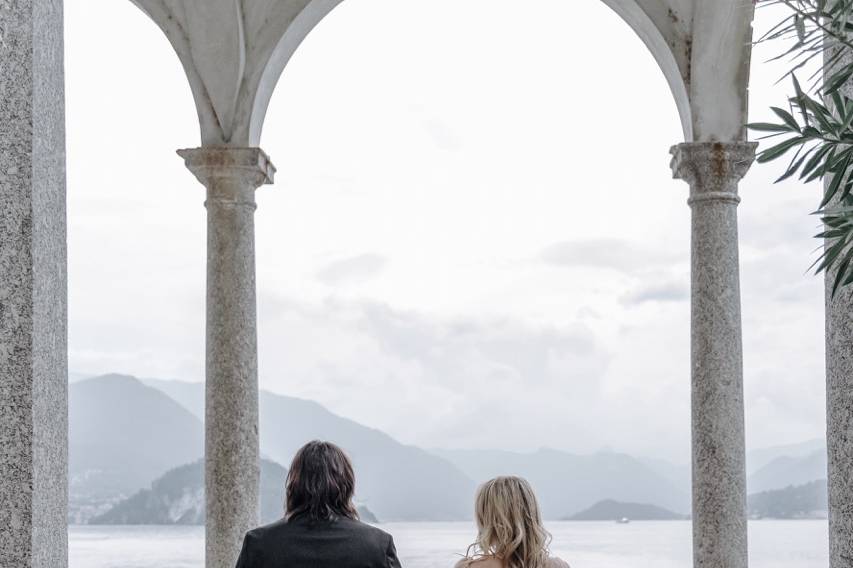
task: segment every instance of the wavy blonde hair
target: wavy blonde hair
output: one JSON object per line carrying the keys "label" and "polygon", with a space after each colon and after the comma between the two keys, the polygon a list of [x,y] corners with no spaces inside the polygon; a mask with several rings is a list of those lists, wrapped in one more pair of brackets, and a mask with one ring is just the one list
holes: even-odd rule
{"label": "wavy blonde hair", "polygon": [[485,483],[478,489],[475,507],[475,515],[478,528],[477,541],[470,546],[467,553],[467,558],[472,561],[493,556],[500,560],[509,568],[546,568],[549,555],[548,548],[552,536],[544,528],[537,500],[530,484],[523,478],[511,476],[509,477],[498,477]]}

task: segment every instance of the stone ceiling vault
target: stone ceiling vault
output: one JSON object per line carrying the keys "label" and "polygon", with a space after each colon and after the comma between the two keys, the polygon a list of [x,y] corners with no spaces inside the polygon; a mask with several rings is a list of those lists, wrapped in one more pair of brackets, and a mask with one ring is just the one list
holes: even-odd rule
{"label": "stone ceiling vault", "polygon": [[[131,0],[163,29],[179,57],[190,83],[199,116],[202,144],[209,145],[258,146],[269,101],[284,67],[308,33],[343,0]],[[732,141],[744,139],[747,107],[747,90],[754,4],[752,0],[601,0],[623,18],[646,44],[668,81],[681,118],[685,141]]]}

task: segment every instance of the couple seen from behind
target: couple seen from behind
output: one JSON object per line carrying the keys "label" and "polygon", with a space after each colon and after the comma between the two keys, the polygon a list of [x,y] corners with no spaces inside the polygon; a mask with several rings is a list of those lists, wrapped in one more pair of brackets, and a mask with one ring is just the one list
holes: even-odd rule
{"label": "couple seen from behind", "polygon": [[[286,481],[285,517],[279,521],[251,531],[246,534],[236,568],[401,568],[392,535],[359,520],[353,500],[355,489],[354,471],[348,456],[337,446],[327,442],[313,441],[301,448],[293,459]],[[569,568],[565,562],[548,554],[550,536],[543,526],[536,498],[528,482],[520,477],[498,477],[483,484],[477,492],[475,510],[478,537],[455,568]]]}

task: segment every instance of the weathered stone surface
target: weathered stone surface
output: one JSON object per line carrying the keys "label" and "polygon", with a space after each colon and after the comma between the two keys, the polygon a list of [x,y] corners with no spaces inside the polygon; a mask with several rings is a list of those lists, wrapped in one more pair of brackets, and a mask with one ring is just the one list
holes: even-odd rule
{"label": "weathered stone surface", "polygon": [[20,568],[61,568],[67,565],[67,398],[65,160],[62,0],[19,0],[0,3],[0,566]]}
{"label": "weathered stone surface", "polygon": [[740,0],[694,0],[693,26],[689,48],[691,59],[688,79],[692,115],[693,141],[706,141],[737,142],[745,137],[748,108],[748,90],[753,33],[752,24],[756,2]]}
{"label": "weathered stone surface", "polygon": [[675,177],[685,180],[690,186],[689,204],[692,210],[692,235],[691,352],[694,564],[695,568],[747,568],[747,527],[743,384],[737,216],[737,185],[753,162],[756,144],[752,143],[691,143],[674,146],[672,167]]}
{"label": "weathered stone surface", "polygon": [[[830,568],[853,568],[853,289],[843,288],[832,298],[832,288],[837,271],[833,269],[827,272],[825,278],[825,356],[826,368],[828,479],[829,513],[829,552]],[[853,96],[853,80],[842,87],[843,94],[849,97]],[[840,66],[853,63],[853,57],[843,56],[834,63]],[[831,51],[826,54],[826,62],[831,55]]]}
{"label": "weathered stone surface", "polygon": [[260,142],[261,131],[271,95],[286,64],[306,36],[342,0],[206,0],[202,2],[187,2],[183,0],[131,0],[159,25],[171,43],[182,63],[194,96],[204,145],[257,146]]}
{"label": "weathered stone surface", "polygon": [[734,142],[744,137],[748,102],[747,98],[752,39],[752,23],[755,3],[741,0],[716,0],[712,2],[697,0],[602,0],[629,24],[650,50],[667,79],[679,111],[685,141],[711,141]]}
{"label": "weathered stone surface", "polygon": [[853,315],[853,290],[846,288],[840,290],[833,300],[831,292],[836,270],[831,270],[826,277],[826,372],[829,528],[830,568],[853,568]]}
{"label": "weathered stone surface", "polygon": [[259,525],[259,491],[260,459],[258,430],[257,336],[254,231],[255,191],[261,184],[272,183],[275,170],[266,155],[258,148],[209,147],[179,151],[187,166],[207,188],[208,241],[207,248],[207,281],[205,450],[206,526],[206,567],[211,568],[234,568],[245,532]]}
{"label": "weathered stone surface", "polygon": [[[270,96],[286,64],[309,32],[343,0],[293,0],[286,2],[275,0],[210,0],[194,3],[177,0],[132,0],[163,30],[180,58],[192,89],[199,117],[203,144],[258,145]],[[651,51],[668,81],[678,108],[686,141],[735,141],[744,136],[754,3],[741,0],[716,0],[712,3],[693,0],[602,0],[628,23]]]}

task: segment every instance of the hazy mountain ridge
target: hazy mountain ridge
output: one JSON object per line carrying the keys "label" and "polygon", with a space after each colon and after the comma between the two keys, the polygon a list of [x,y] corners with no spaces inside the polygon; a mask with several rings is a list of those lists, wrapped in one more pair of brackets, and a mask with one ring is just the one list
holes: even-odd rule
{"label": "hazy mountain ridge", "polygon": [[624,518],[631,520],[686,520],[688,516],[675,513],[667,509],[649,504],[620,502],[613,500],[603,500],[582,511],[570,516],[565,520],[588,521],[612,521]]}
{"label": "hazy mountain ridge", "polygon": [[691,466],[689,464],[677,464],[663,459],[643,457],[638,456],[638,460],[646,466],[671,482],[683,492],[686,494],[690,494],[691,478]]}
{"label": "hazy mountain ridge", "polygon": [[[72,478],[71,522],[85,523],[90,517],[105,513],[111,506],[151,484],[155,479],[177,466],[198,460],[203,454],[203,425],[191,409],[203,408],[203,384],[151,381],[161,387],[168,385],[178,392],[178,403],[161,388],[148,387],[133,377],[109,375],[70,384],[72,394],[71,415]],[[317,438],[331,440],[343,446],[352,456],[358,476],[356,497],[383,520],[429,521],[471,519],[474,483],[451,464],[418,448],[402,445],[386,434],[332,414],[317,403],[277,395],[261,391],[261,454],[280,463],[289,463],[294,452],[307,441]],[[115,481],[104,484],[105,475],[98,472],[107,472]]]}
{"label": "hazy mountain ridge", "polygon": [[589,507],[602,500],[649,503],[680,512],[690,511],[689,496],[672,482],[629,455],[610,452],[587,455],[577,455],[550,449],[542,449],[530,454],[493,450],[434,450],[437,454],[446,458],[478,483],[499,475],[519,475],[528,479],[534,487],[541,503],[544,517],[551,519],[557,519]]}
{"label": "hazy mountain ridge", "polygon": [[797,457],[784,456],[775,458],[748,477],[748,490],[752,493],[781,489],[791,486],[801,485],[827,477],[827,454],[825,448],[823,448],[805,455]]}
{"label": "hazy mountain ridge", "polygon": [[790,486],[783,489],[768,491],[750,495],[748,499],[749,515],[754,518],[793,519],[820,518],[827,518],[828,512],[828,496],[826,479],[823,479],[796,486]]}
{"label": "hazy mountain ridge", "polygon": [[819,451],[826,452],[826,441],[822,437],[798,443],[773,446],[765,448],[759,448],[751,450],[747,452],[747,469],[750,476],[779,458],[804,458]]}
{"label": "hazy mountain ridge", "polygon": [[[203,525],[205,517],[204,478],[204,461],[200,460],[171,470],[153,482],[150,489],[145,489],[120,502],[105,513],[91,519],[90,524],[115,525]],[[287,469],[276,463],[262,458],[261,463],[260,490],[261,522],[266,525],[283,517],[285,494],[284,489]],[[369,522],[377,522],[376,517],[365,507],[359,506],[360,518]]]}
{"label": "hazy mountain ridge", "polygon": [[[753,449],[747,452],[748,487],[751,492],[757,492],[783,488],[825,478],[826,474],[826,444],[824,439],[817,438],[803,442]],[[691,477],[691,468],[689,463],[682,465],[660,459],[639,457],[643,463],[671,481],[686,493],[690,493]]]}
{"label": "hazy mountain ridge", "polygon": [[[358,476],[357,497],[385,521],[470,520],[475,484],[502,473],[526,476],[537,489],[545,517],[554,520],[606,500],[633,503],[648,503],[681,514],[689,511],[688,469],[678,465],[611,452],[582,455],[547,449],[527,453],[481,450],[436,450],[430,453],[416,447],[400,444],[388,435],[333,414],[318,403],[260,391],[261,450],[264,457],[286,464],[305,441],[316,438],[334,440],[352,455]],[[129,496],[145,500],[136,493],[178,466],[199,460],[203,452],[203,384],[153,380],[140,381],[125,375],[107,375],[70,384],[70,440],[71,522],[82,523],[104,513]],[[781,446],[764,452],[773,459],[749,478],[752,493],[757,474],[771,480],[771,490],[825,477],[825,466],[820,461],[820,451],[801,457],[778,457]],[[198,520],[202,493],[183,493],[184,505],[171,495],[169,502],[177,508],[163,514],[164,522],[177,522],[185,514]],[[790,446],[801,451],[820,441]]]}
{"label": "hazy mountain ridge", "polygon": [[204,436],[202,423],[184,408],[159,390],[145,386],[134,378],[123,375],[106,375],[101,377],[75,382],[69,386],[69,517],[72,522],[83,523],[90,517],[104,512],[121,499],[148,485],[157,477],[178,465],[199,459],[203,454]]}
{"label": "hazy mountain ridge", "polygon": [[[449,462],[416,447],[401,444],[386,434],[332,413],[316,402],[260,391],[260,445],[264,455],[280,463],[289,463],[297,450],[310,439],[330,440],[344,447],[353,460],[357,475],[357,497],[382,520],[405,520],[432,521],[470,519],[475,485],[471,479]],[[146,380],[147,384],[161,390],[198,415],[203,415],[204,387],[202,383],[185,383],[174,381]]]}

